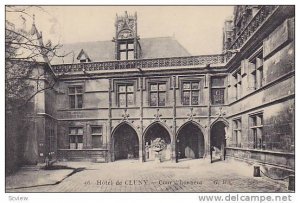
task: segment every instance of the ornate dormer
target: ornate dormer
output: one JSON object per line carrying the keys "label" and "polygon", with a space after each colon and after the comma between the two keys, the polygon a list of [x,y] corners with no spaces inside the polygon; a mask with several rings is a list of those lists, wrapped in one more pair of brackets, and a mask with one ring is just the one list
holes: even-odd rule
{"label": "ornate dormer", "polygon": [[116,31],[114,40],[115,44],[115,59],[118,60],[125,60],[138,59],[140,56],[140,46],[138,41],[137,28],[137,14],[132,15],[128,15],[127,11],[125,11],[125,15],[124,16],[120,16],[116,15],[116,19],[115,24]]}
{"label": "ornate dormer", "polygon": [[79,54],[78,53],[77,60],[78,60],[82,63],[87,62],[91,62],[91,60],[87,53],[82,49],[81,50]]}

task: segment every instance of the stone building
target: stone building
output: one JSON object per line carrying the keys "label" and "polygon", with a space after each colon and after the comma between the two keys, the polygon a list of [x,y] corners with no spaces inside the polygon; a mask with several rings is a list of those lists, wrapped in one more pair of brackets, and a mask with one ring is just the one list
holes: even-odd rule
{"label": "stone building", "polygon": [[211,149],[213,149],[213,160],[233,158],[251,163],[258,163],[264,166],[270,171],[294,172],[295,133],[295,115],[294,16],[294,6],[235,6],[233,18],[226,20],[224,25],[223,50],[222,54],[193,56],[172,37],[152,38],[143,38],[137,34],[138,21],[137,14],[116,16],[115,23],[115,35],[112,41],[101,41],[86,43],[65,44],[61,53],[73,52],[62,60],[54,58],[48,65],[58,83],[54,88],[37,94],[36,126],[33,134],[36,139],[32,143],[37,149],[31,159],[43,162],[48,155],[61,160],[87,160],[99,162],[108,162],[124,159],[137,159],[143,162],[154,160],[155,154],[151,145],[157,137],[165,141],[166,145],[161,154],[162,160],[180,161],[184,159],[195,159],[210,158]]}

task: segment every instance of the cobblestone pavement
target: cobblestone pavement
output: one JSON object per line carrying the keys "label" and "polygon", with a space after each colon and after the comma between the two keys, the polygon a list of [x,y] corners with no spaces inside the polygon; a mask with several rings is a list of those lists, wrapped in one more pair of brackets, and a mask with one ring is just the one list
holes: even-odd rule
{"label": "cobblestone pavement", "polygon": [[110,163],[65,162],[60,162],[59,164],[74,167],[85,167],[86,169],[67,178],[57,185],[46,186],[9,190],[6,192],[288,192],[286,182],[280,181],[276,182],[265,177],[253,178],[253,169],[245,164],[238,162],[216,162],[211,164],[206,160],[188,160],[177,163],[156,163],[152,162],[142,163],[135,161],[123,160]]}

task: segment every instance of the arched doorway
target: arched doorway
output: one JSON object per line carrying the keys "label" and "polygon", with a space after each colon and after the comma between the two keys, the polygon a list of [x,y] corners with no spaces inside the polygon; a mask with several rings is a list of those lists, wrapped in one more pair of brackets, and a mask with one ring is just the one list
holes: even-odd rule
{"label": "arched doorway", "polygon": [[203,134],[201,130],[196,124],[192,122],[188,122],[183,126],[179,129],[176,141],[176,152],[177,160],[184,159],[192,159],[203,158],[204,154],[204,138]]}
{"label": "arched doorway", "polygon": [[225,153],[226,141],[225,137],[227,125],[222,121],[216,121],[211,127],[211,137],[210,141],[211,153],[211,160],[213,161],[224,160],[225,158]]}
{"label": "arched doorway", "polygon": [[138,136],[135,130],[130,125],[126,123],[121,123],[115,130],[112,137],[113,139],[113,146],[114,148],[113,152],[114,160],[129,159],[137,159],[139,156],[139,145]]}
{"label": "arched doorway", "polygon": [[166,145],[166,148],[161,151],[161,160],[163,161],[170,160],[171,158],[171,139],[169,133],[166,128],[159,123],[157,122],[148,127],[145,132],[144,139],[145,159],[143,160],[148,161],[150,161],[155,159],[155,155],[156,153],[151,147],[152,142],[156,139],[159,138],[160,138],[165,141]]}

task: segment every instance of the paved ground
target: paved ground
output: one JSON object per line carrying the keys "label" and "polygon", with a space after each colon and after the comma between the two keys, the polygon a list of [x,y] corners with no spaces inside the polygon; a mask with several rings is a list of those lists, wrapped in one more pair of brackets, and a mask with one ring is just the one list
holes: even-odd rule
{"label": "paved ground", "polygon": [[245,164],[238,162],[216,162],[211,164],[206,160],[188,160],[177,163],[153,163],[155,162],[140,163],[137,161],[131,161],[125,160],[111,163],[99,164],[101,163],[72,162],[61,162],[56,164],[69,166],[74,168],[83,167],[87,168],[80,172],[74,174],[66,178],[59,184],[53,185],[16,189],[7,189],[6,192],[288,192],[286,182],[275,182],[265,177],[253,178],[253,169]]}
{"label": "paved ground", "polygon": [[43,185],[52,185],[62,180],[70,174],[71,174],[73,170],[67,169],[69,170],[58,170],[54,171],[50,170],[21,170],[14,174],[10,176],[6,177],[6,189],[21,188]]}

